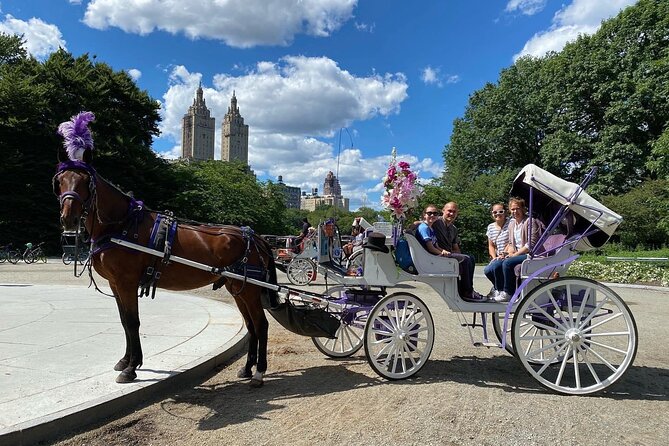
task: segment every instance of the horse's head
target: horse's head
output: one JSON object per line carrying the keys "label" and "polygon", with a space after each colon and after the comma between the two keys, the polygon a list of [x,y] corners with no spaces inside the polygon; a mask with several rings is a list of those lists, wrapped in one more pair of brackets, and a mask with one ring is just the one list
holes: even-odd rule
{"label": "horse's head", "polygon": [[86,163],[78,161],[71,161],[59,164],[57,172],[53,179],[53,189],[60,202],[60,220],[64,230],[72,231],[77,230],[81,222],[87,215],[95,203],[95,199],[96,191],[95,187],[96,181],[96,174],[94,169]]}

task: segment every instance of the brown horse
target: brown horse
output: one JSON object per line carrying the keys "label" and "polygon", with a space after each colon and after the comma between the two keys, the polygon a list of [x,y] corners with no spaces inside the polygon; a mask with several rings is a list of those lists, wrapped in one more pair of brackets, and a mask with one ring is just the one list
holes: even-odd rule
{"label": "brown horse", "polygon": [[[170,290],[187,290],[213,284],[215,289],[223,284],[232,295],[243,317],[250,336],[246,365],[237,373],[240,378],[251,378],[251,385],[257,387],[262,385],[267,363],[268,322],[260,298],[276,299],[275,292],[243,281],[226,279],[216,274],[169,261],[163,264],[161,258],[112,243],[111,238],[119,238],[147,247],[154,223],[159,214],[144,209],[140,202],[122,192],[96,173],[89,162],[74,160],[60,163],[54,179],[54,191],[60,202],[60,220],[65,230],[77,230],[82,224],[91,236],[92,266],[98,274],[107,280],[115,298],[125,334],[126,348],[123,356],[113,368],[121,372],[115,381],[121,383],[131,382],[137,377],[135,369],[142,365],[143,357],[139,334],[138,287],[148,267],[160,267],[160,276],[156,283],[158,287]],[[276,271],[270,247],[261,237],[244,232],[239,227],[190,224],[179,224],[172,242],[171,254],[214,267],[230,267],[245,259],[245,265],[263,273],[262,281],[276,285]]]}

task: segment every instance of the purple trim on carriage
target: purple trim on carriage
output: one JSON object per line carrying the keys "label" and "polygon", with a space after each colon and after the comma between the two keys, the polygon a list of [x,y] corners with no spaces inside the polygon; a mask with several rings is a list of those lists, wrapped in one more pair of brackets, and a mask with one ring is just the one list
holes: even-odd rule
{"label": "purple trim on carriage", "polygon": [[[545,271],[570,263],[580,257],[580,255],[576,254],[559,262],[545,266],[546,267],[541,268],[528,276],[516,290],[514,294],[508,303],[506,309],[502,333],[506,333],[508,328],[508,321],[514,304],[518,299],[525,286],[531,282],[531,280],[538,276]],[[506,336],[502,336],[501,348],[505,349],[506,343]]]}

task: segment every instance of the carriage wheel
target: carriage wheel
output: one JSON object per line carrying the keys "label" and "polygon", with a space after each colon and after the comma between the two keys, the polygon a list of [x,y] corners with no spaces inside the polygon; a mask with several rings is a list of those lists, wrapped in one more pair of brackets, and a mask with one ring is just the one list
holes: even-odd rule
{"label": "carriage wheel", "polygon": [[293,285],[300,286],[307,285],[314,280],[316,272],[316,266],[311,260],[302,258],[296,258],[291,261],[287,268],[286,272],[288,279]]}
{"label": "carriage wheel", "polygon": [[632,363],[637,352],[638,336],[635,321],[625,302],[611,289],[593,280],[573,277],[567,277],[544,283],[536,288],[522,300],[516,310],[516,315],[524,315],[514,318],[512,331],[513,349],[526,370],[545,387],[562,394],[590,394],[603,390],[618,380]]}
{"label": "carriage wheel", "polygon": [[[492,323],[494,332],[498,340],[501,344],[503,337],[502,333],[504,330],[504,313],[492,313]],[[507,327],[505,333],[504,333],[506,337],[505,350],[511,354],[511,355],[515,355],[512,344],[511,335],[512,328],[514,316],[514,313],[510,313],[509,319],[507,323]]]}
{"label": "carriage wheel", "polygon": [[[328,307],[327,311],[334,313],[341,321],[340,326],[336,331],[334,339],[319,337],[313,337],[312,340],[317,349],[327,356],[334,358],[339,358],[348,357],[360,350],[363,345],[364,333],[364,328],[367,317],[368,311],[356,303],[343,303],[344,307],[343,311],[335,310],[334,307]],[[347,299],[345,286],[336,286],[329,289],[328,295],[343,302]]]}
{"label": "carriage wheel", "polygon": [[430,355],[434,341],[434,326],[432,317],[427,307],[422,300],[412,294],[404,293],[395,293],[381,299],[374,307],[369,315],[365,330],[365,352],[370,366],[381,376],[392,380],[408,378],[418,372],[425,364]]}
{"label": "carriage wheel", "polygon": [[[563,354],[561,353],[554,357],[550,351],[543,351],[534,358],[528,358],[528,361],[533,364],[543,364],[547,362],[557,362],[563,360]],[[546,334],[544,330],[536,327],[532,324],[531,318],[526,314],[520,323],[522,336],[532,332],[534,336]],[[513,322],[515,317],[515,313],[511,313],[509,317],[505,334],[506,336],[505,350],[516,357],[513,346],[512,337]],[[493,313],[493,329],[498,340],[501,345],[504,320],[504,313]],[[552,350],[557,351],[556,346]],[[541,342],[548,343],[541,340]]]}

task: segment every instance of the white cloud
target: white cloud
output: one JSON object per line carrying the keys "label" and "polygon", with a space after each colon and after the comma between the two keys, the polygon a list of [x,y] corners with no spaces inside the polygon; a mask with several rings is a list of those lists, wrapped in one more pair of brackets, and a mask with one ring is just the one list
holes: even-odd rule
{"label": "white cloud", "polygon": [[0,22],[0,32],[7,34],[23,35],[25,42],[24,46],[27,52],[37,58],[42,59],[47,57],[61,47],[65,48],[66,43],[63,39],[60,31],[57,26],[45,22],[40,19],[34,18],[29,19],[27,22],[16,18],[9,14],[7,14],[2,22]]}
{"label": "white cloud", "polygon": [[371,24],[359,22],[355,21],[354,24],[357,30],[364,32],[373,33],[374,33],[375,27],[375,23],[371,23]]}
{"label": "white cloud", "polygon": [[575,0],[570,4],[565,6],[554,15],[551,26],[548,30],[537,33],[526,43],[520,53],[514,55],[514,61],[523,56],[530,55],[541,57],[549,51],[560,51],[567,42],[575,40],[579,34],[592,34],[598,30],[602,21],[614,16],[627,6],[634,4],[638,0],[609,0],[605,1],[595,0]]}
{"label": "white cloud", "polygon": [[543,10],[546,4],[546,0],[510,0],[506,6],[505,11],[510,12],[517,10],[519,10],[522,14],[530,16],[535,14]]}
{"label": "white cloud", "polygon": [[132,69],[127,70],[127,71],[130,77],[135,81],[136,81],[142,76],[142,72],[140,70],[132,68],[134,69]]}
{"label": "white cloud", "polygon": [[427,66],[422,70],[421,79],[425,84],[430,85],[434,85],[441,86],[442,84],[439,78],[440,74],[440,68],[432,68],[431,66]]}
{"label": "white cloud", "polygon": [[451,74],[443,75],[439,68],[432,68],[431,66],[427,66],[422,70],[421,75],[421,80],[427,85],[434,85],[441,88],[445,84],[454,84],[460,81],[460,75],[449,75]]}
{"label": "white cloud", "polygon": [[[277,62],[260,62],[250,71],[236,77],[224,73],[214,76],[213,87],[203,86],[204,99],[216,121],[215,158],[220,159],[220,125],[229,105],[232,92],[236,92],[240,112],[249,126],[249,163],[257,174],[266,174],[274,180],[281,174],[285,183],[309,191],[314,187],[322,189],[325,176],[329,170],[336,173],[338,149],[318,138],[336,136],[337,132],[357,121],[363,121],[398,113],[402,102],[407,98],[407,81],[403,74],[374,74],[364,77],[356,76],[341,68],[332,59],[289,56]],[[161,129],[162,137],[173,140],[175,145],[166,157],[179,156],[181,132],[181,119],[193,101],[197,87],[203,79],[201,73],[191,73],[184,65],[172,68],[169,90],[163,96]],[[360,197],[374,194],[373,189],[383,176],[390,157],[365,158],[362,148],[342,148],[339,159],[339,176],[344,195],[358,200],[351,203],[352,210],[363,204]],[[431,160],[408,157],[408,161],[427,176],[439,175],[442,168]],[[378,207],[376,201],[365,204]]]}
{"label": "white cloud", "polygon": [[104,29],[115,26],[126,32],[145,35],[159,29],[174,34],[182,33],[192,39],[203,38],[221,40],[230,46],[245,48],[260,45],[289,45],[297,34],[305,34],[322,37],[327,36],[339,29],[351,17],[358,0],[303,0],[292,2],[289,7],[284,0],[202,0],[186,3],[181,0],[92,0],[87,6],[83,22],[94,29]]}
{"label": "white cloud", "polygon": [[458,75],[451,75],[446,78],[446,83],[449,84],[454,84],[459,82],[460,80],[460,76]]}

